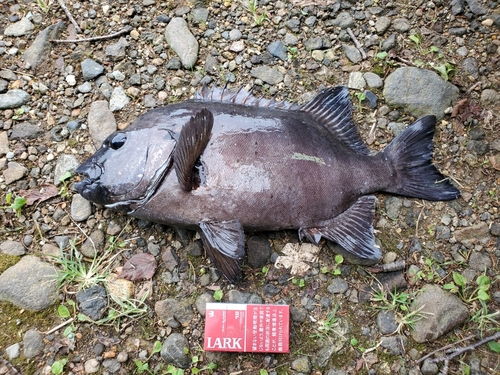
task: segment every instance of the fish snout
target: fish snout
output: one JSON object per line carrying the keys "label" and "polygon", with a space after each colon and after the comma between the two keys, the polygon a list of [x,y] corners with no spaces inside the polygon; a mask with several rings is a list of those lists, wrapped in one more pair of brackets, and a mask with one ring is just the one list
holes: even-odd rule
{"label": "fish snout", "polygon": [[89,179],[94,181],[98,179],[103,173],[103,168],[99,165],[93,161],[89,159],[90,160],[87,160],[78,167],[75,171],[76,173],[87,176],[88,178]]}

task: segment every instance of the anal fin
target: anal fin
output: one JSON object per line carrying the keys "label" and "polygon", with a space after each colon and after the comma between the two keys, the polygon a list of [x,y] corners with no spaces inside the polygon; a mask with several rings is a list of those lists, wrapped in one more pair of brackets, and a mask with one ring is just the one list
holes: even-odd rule
{"label": "anal fin", "polygon": [[313,243],[318,244],[322,236],[323,237],[337,243],[350,253],[360,258],[376,260],[380,259],[382,255],[380,250],[375,244],[375,239],[373,231],[373,223],[376,197],[372,196],[363,196],[356,201],[351,207],[336,217],[319,223],[317,227],[299,229],[299,237],[305,236]]}
{"label": "anal fin", "polygon": [[230,282],[234,283],[239,279],[240,275],[241,261],[244,255],[244,234],[243,227],[239,221],[235,220],[230,221],[206,222],[206,221],[199,223],[202,241],[209,256],[218,269]]}
{"label": "anal fin", "polygon": [[210,139],[214,121],[213,115],[208,109],[203,108],[183,126],[179,136],[178,142],[174,151],[174,166],[179,184],[184,190],[189,191],[193,189],[195,181],[195,166],[197,161],[204,150]]}

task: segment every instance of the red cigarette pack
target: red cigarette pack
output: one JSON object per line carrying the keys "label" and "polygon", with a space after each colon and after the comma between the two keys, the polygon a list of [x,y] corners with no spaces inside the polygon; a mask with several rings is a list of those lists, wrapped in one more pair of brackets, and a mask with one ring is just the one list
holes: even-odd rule
{"label": "red cigarette pack", "polygon": [[217,303],[207,303],[206,307],[205,324],[204,350],[209,351],[241,352],[289,353],[289,305],[249,304]]}

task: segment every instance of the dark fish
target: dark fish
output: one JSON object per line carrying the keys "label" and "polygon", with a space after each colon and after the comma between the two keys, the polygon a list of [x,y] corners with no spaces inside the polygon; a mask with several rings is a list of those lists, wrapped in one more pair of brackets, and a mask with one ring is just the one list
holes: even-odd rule
{"label": "dark fish", "polygon": [[377,260],[382,256],[375,244],[372,225],[375,206],[374,192],[385,192],[430,200],[453,200],[461,194],[432,164],[433,138],[436,120],[433,115],[419,119],[376,155],[371,155],[352,120],[351,105],[348,91],[344,86],[324,90],[303,106],[257,98],[242,90],[235,93],[220,89],[204,90],[191,100],[151,110],[138,118],[124,131],[118,131],[108,137],[99,150],[78,168],[77,172],[88,176],[74,187],[86,199],[146,220],[169,225],[199,229],[204,246],[215,265],[231,281],[237,281],[244,250],[244,229],[265,230],[298,229],[301,238],[305,237],[317,245],[322,237],[340,244],[347,251],[361,258]]}

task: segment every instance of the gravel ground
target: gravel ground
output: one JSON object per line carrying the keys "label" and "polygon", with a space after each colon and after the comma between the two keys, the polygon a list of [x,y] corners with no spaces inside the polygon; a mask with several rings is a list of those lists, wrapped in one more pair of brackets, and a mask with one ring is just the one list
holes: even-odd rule
{"label": "gravel ground", "polygon": [[[498,1],[406,2],[375,1],[253,2],[226,1],[183,3],[142,0],[136,3],[91,1],[66,4],[80,30],[76,30],[57,2],[30,2],[0,2],[0,186],[1,190],[0,265],[0,374],[92,374],[171,373],[182,368],[186,373],[251,374],[375,374],[500,373],[500,362],[494,346],[482,345],[449,361],[449,367],[422,358],[444,345],[463,347],[498,332],[500,228],[499,197],[500,144],[498,104],[500,100],[500,10]],[[148,109],[188,99],[206,83],[232,89],[253,87],[253,95],[304,103],[324,87],[347,85],[351,90],[355,123],[372,150],[379,151],[416,118],[429,113],[438,116],[434,161],[461,191],[462,197],[452,202],[429,202],[379,194],[374,229],[384,255],[382,264],[401,266],[392,268],[362,266],[354,259],[334,257],[341,249],[323,241],[319,255],[299,275],[273,265],[286,246],[300,246],[296,231],[248,233],[242,281],[234,286],[222,279],[206,257],[197,233],[133,219],[88,202],[78,195],[72,185],[81,179],[72,172],[113,130],[122,129]],[[219,299],[222,290],[222,302],[286,303],[291,306],[290,354],[206,353],[202,351],[205,303]],[[101,275],[107,265],[114,273],[95,284],[70,283],[59,289],[51,279],[60,247],[65,254],[84,255],[88,267],[96,254]],[[155,276],[133,282],[115,277],[128,259],[137,254],[147,254]],[[112,308],[120,308],[109,296],[146,297],[124,316],[107,319]],[[16,197],[32,198],[16,212],[12,206]],[[103,324],[86,322],[79,312]],[[107,37],[88,41],[72,41],[101,36]]]}

